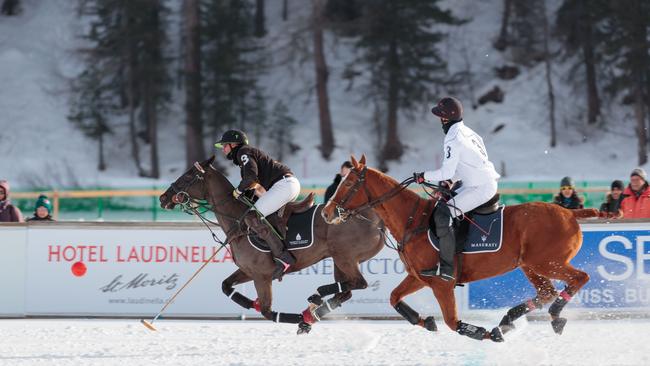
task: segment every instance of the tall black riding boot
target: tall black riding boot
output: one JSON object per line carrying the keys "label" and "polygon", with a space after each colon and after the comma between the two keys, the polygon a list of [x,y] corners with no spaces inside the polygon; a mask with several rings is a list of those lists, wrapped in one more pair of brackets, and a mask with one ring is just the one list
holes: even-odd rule
{"label": "tall black riding boot", "polygon": [[262,218],[255,212],[251,211],[246,216],[244,220],[247,225],[263,240],[265,241],[271,250],[276,267],[273,273],[272,279],[281,279],[284,274],[288,271],[291,265],[295,264],[295,259],[285,248],[283,243],[268,224],[264,222]]}
{"label": "tall black riding boot", "polygon": [[436,226],[436,233],[439,240],[439,265],[435,268],[421,271],[420,274],[424,276],[437,276],[446,281],[451,281],[455,280],[454,271],[454,261],[456,241],[456,230],[449,210],[446,205],[438,205],[434,214],[434,218]]}

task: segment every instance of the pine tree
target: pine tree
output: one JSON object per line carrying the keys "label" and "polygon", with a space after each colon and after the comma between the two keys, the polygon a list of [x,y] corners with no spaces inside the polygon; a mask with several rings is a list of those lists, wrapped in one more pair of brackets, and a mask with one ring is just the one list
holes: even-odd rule
{"label": "pine tree", "polygon": [[107,167],[104,150],[104,140],[106,134],[112,133],[112,129],[109,125],[108,120],[115,110],[114,99],[110,95],[101,80],[102,74],[94,65],[89,65],[89,69],[85,70],[72,84],[73,96],[71,103],[71,111],[68,119],[75,124],[90,138],[97,140],[98,144],[98,161],[97,170],[104,171]]}
{"label": "pine tree", "polygon": [[183,19],[184,69],[183,77],[185,82],[185,93],[186,137],[185,135],[186,166],[189,167],[196,161],[200,161],[205,158],[205,150],[203,142],[203,131],[201,81],[201,41],[200,0],[184,0],[183,5]]}
{"label": "pine tree", "polygon": [[[112,109],[112,116],[102,114],[103,121],[107,121],[119,115],[128,115],[132,155],[140,176],[159,177],[157,145],[157,134],[158,116],[169,99],[169,89],[171,82],[168,72],[168,59],[165,55],[164,46],[167,42],[165,34],[167,11],[163,0],[132,1],[126,0],[87,0],[80,3],[79,13],[89,18],[89,33],[83,36],[89,43],[89,47],[83,50],[86,72],[81,74],[86,80],[82,80],[76,84],[90,89],[86,91],[77,88],[77,92],[91,94],[93,89],[100,88],[106,97],[115,101],[116,108]],[[139,136],[146,142],[150,144],[150,170],[146,172],[141,164]],[[94,86],[90,84],[91,79],[99,84]]]}
{"label": "pine tree", "polygon": [[204,98],[204,109],[206,124],[210,126],[215,137],[226,128],[233,127],[245,128],[248,118],[248,110],[256,106],[255,95],[260,95],[257,80],[263,65],[261,59],[260,48],[254,35],[253,11],[251,5],[247,1],[231,0],[205,0],[202,16],[203,81],[202,86]]}
{"label": "pine tree", "polygon": [[328,160],[333,152],[335,145],[329,102],[329,96],[327,86],[329,72],[324,50],[324,38],[323,34],[324,22],[324,0],[312,0],[312,22],[314,61],[316,77],[316,89],[318,101],[320,136],[321,141],[320,148],[322,157]]}
{"label": "pine tree", "polygon": [[[600,24],[607,15],[608,5],[608,0],[566,0],[557,11],[555,23],[556,33],[565,45],[563,52],[567,57],[579,55],[577,65],[584,67],[584,78],[580,78],[578,84],[586,86],[587,110],[587,122],[592,125],[597,122],[601,113],[601,106],[598,82],[598,67],[601,60],[602,41],[604,37]],[[569,79],[575,79],[572,72]]]}
{"label": "pine tree", "polygon": [[285,153],[289,152],[293,143],[293,127],[298,123],[295,119],[289,115],[287,106],[282,101],[278,101],[275,105],[272,113],[270,125],[270,134],[275,146],[275,155],[279,161],[283,160]]}
{"label": "pine tree", "polygon": [[650,95],[650,59],[648,55],[650,49],[648,41],[648,30],[650,26],[650,5],[647,1],[639,0],[623,0],[616,2],[609,2],[609,7],[606,18],[603,22],[603,33],[607,38],[605,42],[603,62],[608,70],[613,70],[605,76],[606,90],[612,95],[616,96],[622,93],[628,94],[633,104],[638,145],[638,164],[643,166],[648,160],[647,145],[648,141],[647,112],[649,104],[647,96]]}
{"label": "pine tree", "polygon": [[387,106],[387,129],[386,140],[380,156],[380,161],[397,160],[403,153],[403,147],[398,134],[398,116],[400,112],[408,113],[410,108],[432,101],[431,91],[435,83],[441,81],[446,67],[445,61],[441,59],[436,45],[445,35],[432,29],[437,24],[461,24],[451,12],[440,9],[434,0],[405,0],[401,1],[381,0],[367,0],[363,2],[364,9],[362,34],[356,44],[363,54],[362,59],[355,61],[363,64],[364,69],[368,71],[370,82],[364,88],[363,93],[367,100],[383,100]]}
{"label": "pine tree", "polygon": [[20,9],[20,0],[4,0],[1,7],[0,12],[1,13],[8,16],[12,16],[18,14],[18,13]]}

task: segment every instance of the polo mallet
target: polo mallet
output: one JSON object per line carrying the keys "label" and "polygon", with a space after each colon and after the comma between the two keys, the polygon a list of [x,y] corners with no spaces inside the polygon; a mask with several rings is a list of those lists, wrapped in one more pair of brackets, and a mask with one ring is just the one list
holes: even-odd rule
{"label": "polo mallet", "polygon": [[168,306],[172,304],[174,300],[181,292],[199,273],[207,264],[211,262],[214,257],[218,254],[221,249],[225,247],[223,244],[218,250],[214,252],[210,258],[200,266],[200,267],[176,293],[170,298],[162,308],[150,322],[142,318],[140,321],[145,327],[153,331],[157,331],[153,324],[161,315]]}

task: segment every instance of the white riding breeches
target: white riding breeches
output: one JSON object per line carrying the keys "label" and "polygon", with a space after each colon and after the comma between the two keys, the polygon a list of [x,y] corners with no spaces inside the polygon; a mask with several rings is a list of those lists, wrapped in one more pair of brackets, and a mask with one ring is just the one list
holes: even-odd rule
{"label": "white riding breeches", "polygon": [[448,201],[449,208],[453,217],[462,216],[463,213],[466,213],[485,203],[493,197],[497,192],[497,180],[491,180],[484,185],[468,187],[462,186],[457,190],[457,195]]}
{"label": "white riding breeches", "polygon": [[255,204],[256,209],[264,216],[267,216],[277,211],[286,204],[294,200],[298,197],[301,188],[300,183],[297,178],[291,176],[282,179],[272,185],[268,191],[259,198]]}

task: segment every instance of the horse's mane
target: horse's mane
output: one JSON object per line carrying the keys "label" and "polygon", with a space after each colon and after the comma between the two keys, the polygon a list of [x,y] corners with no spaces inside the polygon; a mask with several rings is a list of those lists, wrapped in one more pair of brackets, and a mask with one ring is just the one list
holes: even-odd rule
{"label": "horse's mane", "polygon": [[234,188],[234,186],[220,170],[213,166],[213,164],[209,164],[208,167],[209,168],[205,171],[212,171],[219,180],[221,180],[223,185],[227,188],[235,189]]}

